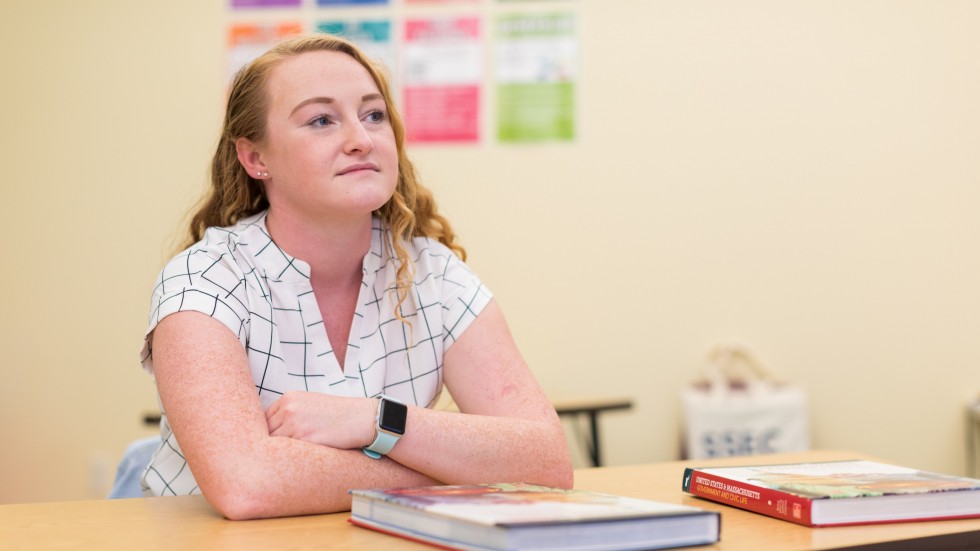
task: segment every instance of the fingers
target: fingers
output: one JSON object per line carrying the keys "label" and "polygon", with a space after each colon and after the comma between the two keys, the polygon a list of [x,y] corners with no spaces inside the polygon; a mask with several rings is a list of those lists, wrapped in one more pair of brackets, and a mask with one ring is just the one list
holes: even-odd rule
{"label": "fingers", "polygon": [[279,399],[272,403],[266,411],[266,416],[269,432],[273,436],[296,437],[302,430],[302,426],[306,424],[310,401],[311,393],[300,391],[289,391],[282,395]]}
{"label": "fingers", "polygon": [[266,417],[270,435],[274,436],[278,436],[278,433],[283,426],[283,421],[284,415],[281,413],[279,399],[266,410]]}

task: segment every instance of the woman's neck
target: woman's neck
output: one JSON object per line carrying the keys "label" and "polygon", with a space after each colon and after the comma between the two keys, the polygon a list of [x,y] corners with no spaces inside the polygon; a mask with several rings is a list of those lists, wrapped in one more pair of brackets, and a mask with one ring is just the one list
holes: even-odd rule
{"label": "woman's neck", "polygon": [[286,253],[309,264],[314,288],[342,286],[361,276],[363,260],[370,247],[372,220],[370,214],[354,219],[310,223],[307,219],[293,216],[270,206],[266,219],[266,226],[274,242]]}

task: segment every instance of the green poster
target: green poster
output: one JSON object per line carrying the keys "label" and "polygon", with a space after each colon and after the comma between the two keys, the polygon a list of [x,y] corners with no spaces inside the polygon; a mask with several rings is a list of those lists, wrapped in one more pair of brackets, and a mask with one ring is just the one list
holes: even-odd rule
{"label": "green poster", "polygon": [[579,46],[575,28],[574,14],[569,13],[502,15],[495,20],[495,71],[497,99],[497,135],[501,142],[569,141],[575,139],[575,97]]}

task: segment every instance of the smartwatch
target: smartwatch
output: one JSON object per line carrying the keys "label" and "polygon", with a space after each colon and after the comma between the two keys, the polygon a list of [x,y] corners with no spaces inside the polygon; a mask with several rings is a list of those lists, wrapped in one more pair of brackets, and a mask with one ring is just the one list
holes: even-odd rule
{"label": "smartwatch", "polygon": [[407,405],[381,394],[376,419],[376,436],[374,440],[369,446],[362,448],[363,452],[371,458],[378,459],[390,452],[398,440],[405,432],[408,410]]}

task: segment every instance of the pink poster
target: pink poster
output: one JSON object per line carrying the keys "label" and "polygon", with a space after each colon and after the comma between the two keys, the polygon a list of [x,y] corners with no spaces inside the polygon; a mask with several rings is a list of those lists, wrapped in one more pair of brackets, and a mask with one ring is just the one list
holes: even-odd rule
{"label": "pink poster", "polygon": [[476,17],[438,18],[410,19],[406,21],[403,51],[403,108],[407,138],[411,142],[477,142],[479,138],[480,100],[484,71],[483,53],[480,37],[480,19]]}

